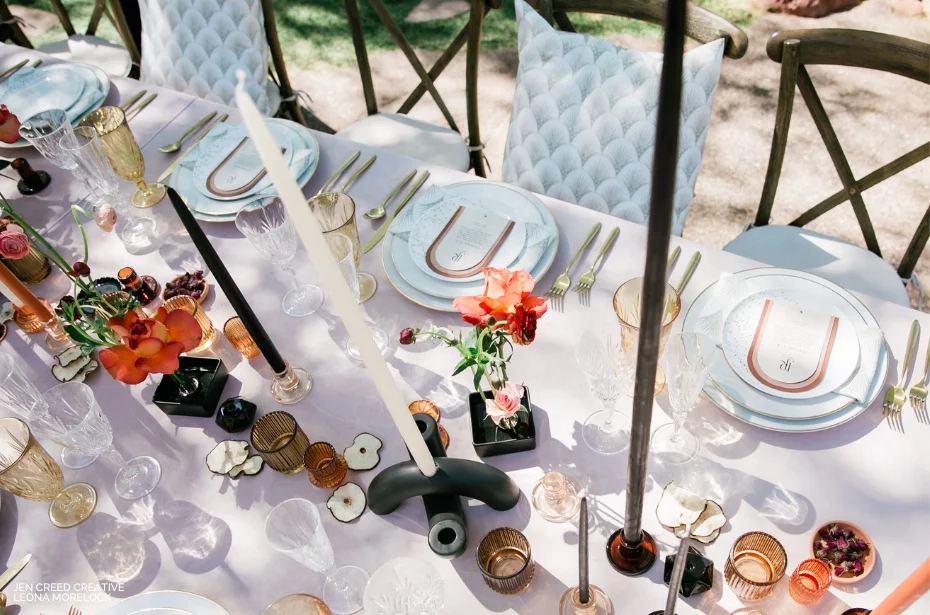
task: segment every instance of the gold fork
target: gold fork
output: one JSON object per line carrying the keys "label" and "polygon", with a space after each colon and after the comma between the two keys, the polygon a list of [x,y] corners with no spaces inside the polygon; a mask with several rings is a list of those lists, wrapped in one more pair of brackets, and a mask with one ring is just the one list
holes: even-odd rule
{"label": "gold fork", "polygon": [[597,234],[601,227],[601,223],[597,222],[591,229],[581,244],[572,257],[565,271],[557,277],[552,286],[546,294],[547,296],[556,297],[563,297],[565,293],[571,286],[571,282],[569,274],[577,260]]}
{"label": "gold fork", "polygon": [[911,327],[903,363],[901,365],[900,378],[898,384],[888,388],[885,395],[883,403],[883,416],[892,416],[900,413],[906,400],[905,393],[903,387],[907,371],[911,356],[916,345],[920,330],[918,321],[914,320]]}
{"label": "gold fork", "polygon": [[930,374],[930,344],[928,344],[923,375],[919,381],[912,386],[909,393],[911,406],[915,411],[922,412],[926,409],[926,401],[928,394],[927,379]]}
{"label": "gold fork", "polygon": [[590,291],[596,280],[595,272],[606,253],[619,235],[620,229],[616,226],[609,235],[598,252],[591,266],[583,275],[573,290],[578,293],[586,292]]}
{"label": "gold fork", "polygon": [[81,611],[77,609],[74,607],[70,607],[69,610],[68,615],[82,615]]}

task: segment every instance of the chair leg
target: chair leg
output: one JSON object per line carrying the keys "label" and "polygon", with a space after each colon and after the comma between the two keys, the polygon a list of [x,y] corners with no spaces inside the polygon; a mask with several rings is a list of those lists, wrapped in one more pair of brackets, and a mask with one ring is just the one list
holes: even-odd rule
{"label": "chair leg", "polygon": [[64,6],[60,0],[51,0],[52,7],[68,37],[75,35],[76,33],[75,29]]}
{"label": "chair leg", "polygon": [[133,37],[129,26],[120,4],[118,0],[109,0],[106,10],[124,45],[129,54],[134,67],[133,71],[140,66],[141,60],[141,55]]}
{"label": "chair leg", "polygon": [[796,40],[785,41],[775,125],[773,132],[771,150],[762,193],[755,221],[755,226],[763,226],[769,223],[774,200],[782,169],[793,108],[798,69],[798,58],[800,41]]}
{"label": "chair leg", "polygon": [[271,0],[261,0],[264,17],[266,36],[272,60],[279,85],[282,98],[282,102],[292,119],[302,125],[306,124],[298,99],[290,83],[279,39]]}
{"label": "chair leg", "polygon": [[478,107],[479,100],[478,87],[481,33],[485,11],[484,0],[472,0],[466,54],[466,92],[468,123],[468,133],[467,142],[469,147],[470,167],[474,169],[477,176],[486,177],[484,154],[484,145],[481,140]]}
{"label": "chair leg", "polygon": [[[15,17],[11,13],[4,0],[0,0],[0,33],[6,35],[18,45],[32,50],[33,46],[23,31]],[[8,29],[6,33],[2,31]]]}

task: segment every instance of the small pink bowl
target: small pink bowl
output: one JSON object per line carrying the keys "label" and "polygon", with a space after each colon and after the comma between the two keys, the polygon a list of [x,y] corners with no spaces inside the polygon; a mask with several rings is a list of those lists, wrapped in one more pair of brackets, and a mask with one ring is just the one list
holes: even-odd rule
{"label": "small pink bowl", "polygon": [[857,583],[868,577],[874,567],[876,556],[875,546],[870,537],[858,526],[846,521],[834,520],[823,524],[816,529],[811,540],[810,547],[811,557],[815,557],[815,542],[820,539],[820,530],[830,525],[834,524],[838,526],[842,529],[847,529],[852,531],[856,537],[865,541],[869,547],[868,553],[862,558],[863,570],[861,574],[854,576],[849,572],[839,576],[833,575],[833,584],[846,585]]}

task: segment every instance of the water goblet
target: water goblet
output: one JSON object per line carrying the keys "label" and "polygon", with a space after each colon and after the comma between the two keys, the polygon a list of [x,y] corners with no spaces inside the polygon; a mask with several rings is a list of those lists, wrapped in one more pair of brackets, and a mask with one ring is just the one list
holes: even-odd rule
{"label": "water goblet", "polygon": [[699,333],[680,333],[668,339],[664,358],[669,402],[671,406],[673,422],[657,428],[652,437],[652,449],[657,458],[668,464],[680,464],[694,459],[700,448],[700,442],[696,436],[683,427],[686,416],[695,403],[702,390],[708,373],[716,359],[716,347],[711,338]]}
{"label": "water goblet", "polygon": [[619,454],[629,446],[630,438],[629,432],[621,427],[619,419],[630,420],[625,414],[617,412],[615,408],[617,403],[631,388],[635,366],[632,356],[627,353],[617,336],[609,332],[591,330],[583,334],[576,348],[576,360],[584,373],[591,391],[602,405],[602,410],[593,413],[585,420],[582,430],[584,441],[592,450],[605,455]]}
{"label": "water goblet", "polygon": [[444,603],[444,583],[441,575],[432,563],[408,557],[403,557],[389,561],[375,571],[365,592],[364,601],[365,615],[410,615],[437,614],[443,611]]}
{"label": "water goblet", "polygon": [[123,109],[115,106],[104,106],[86,115],[79,125],[94,128],[99,136],[105,152],[114,171],[121,177],[136,184],[137,188],[131,198],[132,205],[139,208],[153,207],[165,197],[166,187],[159,183],[148,183],[144,180],[145,164],[143,155],[129,126]]}
{"label": "water goblet", "polygon": [[272,547],[310,569],[327,575],[323,590],[323,600],[336,615],[347,615],[361,610],[369,575],[363,569],[353,566],[335,567],[335,557],[332,545],[322,524],[319,512],[314,504],[304,499],[294,498],[283,502],[272,509],[265,522],[265,536]]}
{"label": "water goblet", "polygon": [[119,467],[114,483],[116,495],[124,499],[138,499],[150,493],[158,484],[161,474],[160,464],[153,457],[141,456],[126,461],[113,445],[113,431],[111,425],[94,398],[93,391],[83,383],[72,382],[58,385],[44,393],[40,402],[46,406],[58,432],[56,439],[79,454],[97,456],[101,454]]}
{"label": "water goblet", "polygon": [[[342,234],[330,234],[325,236],[326,240],[344,278],[357,302],[361,303],[360,294],[360,279],[358,274],[356,260],[354,255],[356,247],[348,237]],[[369,325],[369,330],[382,356],[388,350],[388,338],[386,332],[375,326]],[[360,352],[350,337],[346,344],[346,350],[349,356],[357,361],[361,360]]]}
{"label": "water goblet", "polygon": [[54,526],[64,528],[73,527],[88,518],[96,506],[96,492],[90,484],[78,483],[65,487],[61,469],[36,440],[25,423],[17,418],[1,418],[0,423],[0,488],[26,500],[50,502],[49,517]]}
{"label": "water goblet", "polygon": [[128,245],[142,244],[150,242],[155,232],[156,224],[153,218],[137,214],[132,207],[125,203],[119,191],[119,183],[99,137],[93,127],[81,126],[74,130],[71,140],[61,146],[71,156],[74,165],[73,172],[91,191],[92,199],[98,204],[102,203],[111,204],[125,221],[119,233],[121,240]]}
{"label": "water goblet", "polygon": [[66,170],[75,170],[76,164],[66,148],[73,142],[74,136],[72,126],[68,119],[65,111],[60,109],[50,109],[34,115],[22,122],[18,133],[25,139],[50,162],[57,167]]}
{"label": "water goblet", "polygon": [[323,292],[319,287],[311,284],[300,284],[293,268],[293,261],[297,252],[297,243],[295,226],[286,213],[286,209],[280,198],[274,197],[259,200],[241,210],[236,217],[236,227],[250,242],[259,253],[273,264],[280,266],[289,273],[293,281],[293,287],[282,299],[282,310],[290,316],[301,317],[313,314],[323,302]]}

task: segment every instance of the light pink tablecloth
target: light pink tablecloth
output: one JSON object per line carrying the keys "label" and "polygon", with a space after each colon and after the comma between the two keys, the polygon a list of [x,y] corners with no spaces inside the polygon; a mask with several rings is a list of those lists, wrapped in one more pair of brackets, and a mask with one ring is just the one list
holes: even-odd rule
{"label": "light pink tablecloth", "polygon": [[[27,583],[123,583],[106,601],[150,590],[174,589],[199,593],[221,604],[233,615],[257,615],[270,603],[288,593],[320,594],[323,578],[268,547],[262,527],[269,509],[286,498],[303,497],[320,504],[325,527],[335,547],[337,565],[356,564],[372,573],[384,562],[403,555],[425,559],[439,568],[445,583],[447,614],[512,613],[527,615],[555,614],[560,595],[577,581],[577,526],[550,524],[534,513],[526,497],[514,510],[498,513],[477,502],[467,502],[469,549],[462,557],[448,562],[434,557],[426,545],[423,504],[412,499],[386,518],[366,512],[356,524],[339,524],[324,508],[328,493],[314,488],[303,474],[284,476],[267,469],[257,476],[233,480],[208,473],[203,459],[217,441],[229,438],[212,420],[165,416],[149,401],[156,385],[123,386],[101,371],[88,380],[116,433],[116,446],[126,455],[156,456],[163,468],[162,482],[152,495],[134,503],[114,497],[113,470],[100,461],[81,471],[65,471],[66,482],[88,481],[101,496],[94,516],[73,530],[55,530],[48,521],[45,504],[18,500],[3,492],[0,510],[0,567],[31,551],[34,560],[5,591],[10,598],[55,598],[52,591],[29,595]],[[867,530],[878,551],[878,563],[870,578],[847,590],[836,588],[804,612],[835,615],[852,606],[873,607],[927,556],[927,529],[930,524],[930,428],[905,407],[902,434],[883,422],[879,400],[855,420],[826,432],[793,435],[767,432],[741,423],[702,399],[687,421],[704,443],[700,457],[683,467],[662,467],[652,460],[643,523],[659,542],[662,561],[679,541],[660,527],[653,512],[663,485],[673,479],[721,502],[731,521],[706,554],[715,561],[714,590],[678,603],[677,614],[724,615],[741,606],[721,575],[730,545],[743,531],[762,530],[773,534],[787,547],[789,571],[808,555],[810,535],[822,522],[846,518]],[[611,294],[623,281],[643,274],[646,228],[546,198],[562,232],[558,257],[538,288],[546,290],[594,221],[622,229],[585,307],[571,292],[561,312],[551,309],[540,322],[536,343],[516,349],[510,376],[531,386],[538,432],[536,451],[484,460],[508,472],[527,496],[544,472],[557,469],[579,478],[592,498],[591,581],[607,591],[619,613],[644,614],[663,608],[666,594],[660,561],[642,578],[622,577],[607,564],[605,538],[623,523],[627,456],[601,457],[588,450],[579,436],[582,422],[597,406],[574,359],[575,342],[586,327],[614,328]],[[246,363],[221,336],[213,348],[231,369],[224,397],[240,394],[258,404],[260,413],[283,409],[292,412],[312,440],[326,440],[340,450],[365,430],[384,439],[380,469],[406,458],[405,449],[364,370],[342,351],[347,335],[328,303],[314,316],[294,320],[280,312],[279,301],[289,285],[286,275],[262,259],[231,224],[204,224],[205,230],[286,359],[309,370],[315,379],[311,396],[293,407],[281,408],[268,394],[269,370],[262,358]],[[443,424],[451,434],[450,455],[475,460],[465,402],[468,379],[448,377],[457,359],[451,350],[393,346],[388,359],[409,398],[429,397],[443,409]],[[198,257],[167,202],[148,211],[157,217],[163,237],[156,248],[130,256],[116,237],[89,226],[93,275],[111,275],[126,263],[165,282]],[[529,590],[514,598],[496,595],[483,584],[473,552],[483,533],[501,525],[523,530],[532,546],[537,571]],[[159,99],[132,123],[146,155],[148,178],[155,178],[172,159],[156,151],[215,105],[159,89]],[[384,276],[379,248],[364,256],[362,268],[378,278],[378,294],[364,306],[370,318],[394,338],[401,327],[431,323],[458,326],[457,316],[421,309],[398,294]],[[83,190],[59,171],[54,192],[40,199],[17,198],[15,207],[48,224],[50,237],[74,255],[80,243],[65,198],[79,198]],[[930,317],[865,295],[862,300],[879,320],[894,358],[888,380],[895,379],[910,323],[917,318],[923,327],[919,358],[926,349]],[[704,258],[683,297],[683,314],[696,296],[721,275],[759,264],[676,237],[683,251],[675,276],[696,249]],[[379,150],[377,162],[350,190],[360,212],[376,205],[416,162]],[[17,356],[42,390],[56,384],[47,367],[52,360],[38,336],[27,336],[13,326],[2,349]],[[321,163],[304,192],[310,196],[353,150],[375,151],[319,133]],[[22,603],[22,614],[64,615],[71,603],[92,615],[109,603],[87,596],[54,603]],[[783,583],[759,608],[770,615],[800,613]],[[234,314],[221,291],[206,302],[216,327]],[[52,299],[61,294],[67,283],[57,273],[36,290]],[[0,69],[33,54],[14,47],[0,46]],[[474,178],[434,166],[431,182],[449,184]],[[657,399],[653,426],[669,422],[665,395]],[[301,250],[297,270],[304,281],[315,281],[315,273]],[[146,84],[115,79],[121,98]],[[363,243],[377,225],[357,216]],[[366,486],[376,473],[351,473],[349,479]],[[930,612],[927,597],[912,608],[913,614]],[[630,400],[623,399],[619,410],[630,413]]]}

